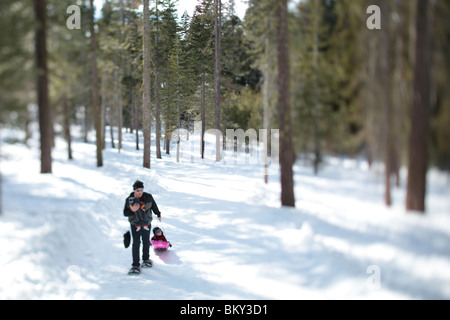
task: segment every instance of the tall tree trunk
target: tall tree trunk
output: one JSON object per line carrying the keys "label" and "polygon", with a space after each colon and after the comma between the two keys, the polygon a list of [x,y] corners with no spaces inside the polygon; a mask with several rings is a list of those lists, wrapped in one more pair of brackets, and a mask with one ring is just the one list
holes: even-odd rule
{"label": "tall tree trunk", "polygon": [[64,132],[64,136],[67,143],[67,149],[68,159],[71,160],[73,159],[71,143],[72,142],[71,138],[70,125],[70,110],[69,101],[66,93],[64,93],[62,98],[63,110],[63,117],[64,121],[63,122]]}
{"label": "tall tree trunk", "polygon": [[41,153],[41,173],[52,173],[52,158],[51,154],[52,144],[52,136],[53,132],[52,125],[51,112],[49,103],[48,82],[47,50],[46,39],[46,30],[47,26],[46,21],[46,0],[34,0],[34,6],[36,19],[38,23],[35,36],[35,52],[37,71],[37,93],[39,112],[40,141]]}
{"label": "tall tree trunk", "polygon": [[313,94],[314,104],[313,108],[314,122],[314,156],[315,154],[314,163],[314,174],[318,175],[319,165],[321,161],[320,149],[319,132],[319,99],[318,76],[318,59],[319,51],[318,47],[319,43],[319,15],[318,0],[314,0],[313,31]]}
{"label": "tall tree trunk", "polygon": [[385,142],[384,146],[385,150],[384,156],[385,170],[385,192],[384,197],[386,206],[391,206],[392,202],[391,195],[391,186],[392,160],[393,145],[392,140],[392,107],[391,86],[392,72],[391,45],[389,40],[390,24],[391,26],[390,20],[391,18],[389,13],[392,11],[389,5],[388,1],[381,1],[381,11],[385,14],[382,14],[382,39],[383,55],[381,61],[383,89],[384,116],[385,114],[384,125]]}
{"label": "tall tree trunk", "polygon": [[103,72],[102,76],[101,85],[101,113],[102,141],[102,147],[103,151],[106,147],[106,143],[105,141],[106,135],[106,109],[107,89],[107,76],[106,72]]}
{"label": "tall tree trunk", "polygon": [[150,169],[150,156],[151,134],[151,104],[150,81],[150,23],[149,4],[149,0],[144,0],[144,8],[143,27],[144,31],[143,33],[144,37],[143,42],[143,59],[144,57],[143,66],[143,123],[144,145],[143,167]]}
{"label": "tall tree trunk", "polygon": [[110,105],[108,115],[109,116],[110,132],[111,146],[114,150],[115,147],[114,136],[113,127],[114,121],[113,112],[114,110],[111,103],[111,107]]}
{"label": "tall tree trunk", "polygon": [[295,207],[294,185],[293,176],[293,170],[294,154],[292,146],[292,134],[290,110],[290,75],[288,45],[289,41],[288,34],[287,0],[277,0],[277,18],[278,22],[277,29],[277,49],[278,71],[278,107],[280,134],[280,159],[281,181],[281,202],[282,206],[286,206]]}
{"label": "tall tree trunk", "polygon": [[[83,133],[82,131],[83,137],[82,136],[83,140],[86,143],[88,143],[88,134],[90,129],[91,123],[90,124],[89,109],[87,105],[84,107],[83,118]],[[88,84],[84,84],[87,86],[88,86]]]}
{"label": "tall tree trunk", "polygon": [[102,146],[102,136],[101,119],[101,115],[99,99],[98,77],[97,62],[97,50],[96,37],[94,25],[94,18],[95,10],[93,0],[90,0],[91,14],[90,19],[91,47],[92,51],[91,58],[92,85],[93,111],[94,124],[96,132],[96,145],[97,163],[97,167],[103,167]]}
{"label": "tall tree trunk", "polygon": [[176,59],[177,67],[177,112],[178,130],[177,141],[176,160],[178,164],[180,160],[180,152],[181,132],[181,123],[180,104],[181,104],[180,97],[180,76],[179,72],[180,68],[179,61],[178,46],[177,49],[177,61]]}
{"label": "tall tree trunk", "polygon": [[[274,71],[273,73],[274,65],[274,52],[273,48],[270,43],[269,39],[269,35],[267,32],[265,40],[265,47],[264,58],[265,60],[263,70],[264,79],[263,88],[263,128],[267,130],[267,134],[262,138],[267,140],[264,143],[264,180],[265,184],[268,184],[269,176],[269,154],[271,147],[270,128],[271,124],[272,110],[272,99],[274,87]],[[271,15],[267,15],[267,30],[272,30]]]}
{"label": "tall tree trunk", "polygon": [[204,137],[206,129],[205,104],[205,74],[206,73],[202,72],[201,77],[201,131],[200,142],[201,158],[204,159],[204,155],[205,145]]}
{"label": "tall tree trunk", "polygon": [[[155,96],[155,134],[156,156],[157,160],[162,158],[161,153],[161,119],[160,86],[159,71],[158,62],[155,65],[155,84],[154,82],[155,90],[154,92]],[[155,38],[154,59],[157,60],[158,54],[157,49],[158,51],[158,44],[159,22],[158,0],[155,1],[156,15],[156,27]]]}
{"label": "tall tree trunk", "polygon": [[123,119],[123,115],[121,93],[121,87],[119,74],[120,70],[116,70],[114,79],[115,85],[115,102],[117,113],[117,117],[118,139],[118,151],[120,154],[122,147],[122,133]]}
{"label": "tall tree trunk", "polygon": [[428,132],[430,89],[430,82],[431,78],[430,73],[431,65],[429,23],[430,24],[429,0],[417,0],[416,42],[415,55],[415,65],[414,69],[415,75],[414,83],[413,100],[411,114],[411,125],[409,141],[409,160],[406,205],[406,210],[425,212],[426,178],[427,170],[428,148]]}
{"label": "tall tree trunk", "polygon": [[220,120],[221,118],[221,110],[220,106],[221,92],[220,78],[221,66],[221,6],[221,0],[215,0],[215,70],[214,74],[215,82],[215,118],[216,140],[216,161],[221,160],[221,154],[220,137],[221,135],[217,132],[221,132]]}
{"label": "tall tree trunk", "polygon": [[155,67],[156,71],[155,72],[155,93],[154,91],[155,97],[155,136],[156,154],[156,158],[158,159],[162,159],[161,150],[161,108],[159,75],[158,67],[156,65]]}
{"label": "tall tree trunk", "polygon": [[138,105],[137,98],[135,94],[132,94],[132,98],[133,112],[132,116],[134,128],[135,130],[135,134],[136,150],[139,150],[139,128]]}

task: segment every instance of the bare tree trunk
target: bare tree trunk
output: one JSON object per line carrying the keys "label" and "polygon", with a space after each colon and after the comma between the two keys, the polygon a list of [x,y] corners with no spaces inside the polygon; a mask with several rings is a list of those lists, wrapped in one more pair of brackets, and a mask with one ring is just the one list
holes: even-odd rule
{"label": "bare tree trunk", "polygon": [[314,156],[315,154],[314,163],[314,174],[318,175],[319,165],[321,161],[320,149],[319,132],[319,100],[318,77],[318,58],[319,52],[318,47],[319,43],[319,19],[318,4],[318,0],[314,0],[314,11],[313,20],[314,18],[313,26],[314,30],[313,35],[313,94],[314,104],[313,108],[314,122]]}
{"label": "bare tree trunk", "polygon": [[216,135],[216,161],[221,160],[220,134],[217,132],[221,132],[220,120],[221,116],[220,100],[221,98],[221,87],[220,83],[221,61],[221,0],[215,0],[215,70],[214,74],[215,82],[215,129],[217,130]]}
{"label": "bare tree trunk", "polygon": [[176,158],[177,164],[180,160],[180,152],[181,132],[181,122],[180,105],[181,101],[180,100],[180,80],[179,67],[180,69],[178,50],[177,51],[177,61],[176,59],[177,65],[177,114],[178,128],[177,147],[176,154]]}
{"label": "bare tree trunk", "polygon": [[35,37],[35,50],[37,73],[37,93],[39,112],[40,141],[41,153],[41,173],[52,173],[52,158],[51,154],[52,144],[52,136],[53,132],[52,125],[51,112],[49,103],[48,82],[47,48],[46,31],[47,26],[46,21],[46,0],[35,0],[34,3],[35,14],[38,24]]}
{"label": "bare tree trunk", "polygon": [[91,38],[91,47],[92,51],[91,60],[92,82],[93,113],[95,130],[96,130],[96,139],[97,167],[103,167],[102,146],[102,136],[101,119],[101,115],[99,101],[98,75],[97,64],[97,57],[96,52],[97,50],[96,37],[94,25],[94,15],[95,11],[94,7],[93,0],[90,0],[91,14],[90,28]]}
{"label": "bare tree trunk", "polygon": [[428,152],[428,132],[430,89],[430,74],[431,64],[429,25],[430,6],[428,0],[417,0],[416,42],[415,55],[416,53],[414,72],[415,72],[414,89],[414,94],[411,112],[411,127],[409,145],[409,160],[407,190],[406,203],[406,210],[425,212],[426,181]]}
{"label": "bare tree trunk", "polygon": [[201,75],[201,127],[200,146],[201,154],[201,158],[204,159],[204,154],[205,146],[204,137],[206,129],[206,125],[205,120],[206,122],[205,115],[205,75],[204,71]]}
{"label": "bare tree trunk", "polygon": [[102,149],[104,150],[106,147],[105,139],[106,133],[106,107],[107,87],[106,89],[107,83],[107,76],[106,72],[103,72],[102,76],[101,93],[101,114],[102,142]]}
{"label": "bare tree trunk", "polygon": [[168,122],[165,122],[165,140],[164,138],[165,150],[166,154],[170,154],[170,146],[171,136],[172,134],[169,130],[169,126]]}
{"label": "bare tree trunk", "polygon": [[388,1],[381,1],[381,11],[386,13],[382,15],[383,22],[382,33],[382,40],[383,54],[381,62],[383,89],[383,97],[385,120],[384,118],[385,148],[384,160],[385,166],[385,193],[384,197],[386,206],[391,206],[392,202],[391,195],[391,183],[390,179],[392,171],[392,113],[391,109],[392,105],[391,88],[391,76],[392,72],[391,67],[391,47],[389,39],[390,23],[391,18],[389,13],[391,12]]}
{"label": "bare tree trunk", "polygon": [[[264,180],[265,184],[268,184],[269,176],[269,151],[271,148],[270,128],[271,124],[270,120],[272,116],[272,101],[273,91],[275,86],[274,81],[274,73],[272,72],[275,64],[273,57],[274,50],[273,50],[269,40],[269,36],[267,33],[265,40],[265,62],[263,70],[264,77],[263,90],[263,104],[264,108],[263,115],[263,128],[267,129],[267,133],[264,138],[267,140],[264,143]],[[267,31],[272,29],[271,15],[267,15]]]}
{"label": "bare tree trunk", "polygon": [[67,94],[65,93],[64,93],[62,98],[63,110],[63,114],[64,122],[63,120],[64,127],[64,136],[67,143],[68,160],[72,160],[73,158],[71,145],[71,141],[70,122],[70,111],[69,102],[67,98]]}
{"label": "bare tree trunk", "polygon": [[132,93],[133,114],[132,115],[133,123],[135,131],[135,138],[136,146],[136,150],[139,150],[139,127],[138,106],[137,99],[134,93],[133,95]]}
{"label": "bare tree trunk", "polygon": [[158,159],[162,159],[161,152],[161,113],[160,92],[160,85],[159,81],[158,66],[154,68],[157,69],[155,73],[155,93],[154,91],[156,101],[155,106],[155,132],[156,158]]}
{"label": "bare tree trunk", "polygon": [[144,31],[143,33],[144,37],[143,42],[143,54],[144,58],[143,67],[143,122],[144,144],[144,148],[143,167],[150,169],[150,156],[151,134],[151,104],[150,81],[150,23],[149,4],[149,0],[144,0],[144,8],[143,27]]}
{"label": "bare tree trunk", "polygon": [[112,121],[114,120],[113,113],[114,109],[112,107],[112,103],[110,107],[109,108],[108,116],[109,115],[110,130],[111,146],[114,150],[115,146],[114,137],[113,126],[114,122]]}
{"label": "bare tree trunk", "polygon": [[[83,140],[86,144],[88,141],[88,133],[90,129],[89,109],[87,105],[84,107],[84,111],[83,128],[83,133],[82,131],[83,136]],[[87,83],[86,86],[88,85]]]}
{"label": "bare tree trunk", "polygon": [[280,134],[280,159],[281,181],[281,202],[282,206],[286,206],[295,207],[294,183],[293,178],[293,171],[294,153],[292,147],[292,134],[290,110],[290,79],[289,56],[288,47],[289,39],[288,35],[287,0],[277,0],[277,18],[278,22],[277,29],[277,41],[278,79],[278,107]]}
{"label": "bare tree trunk", "polygon": [[[161,152],[161,112],[160,93],[159,70],[158,64],[156,62],[155,67],[155,84],[154,82],[155,90],[154,92],[155,96],[155,131],[156,159],[162,159]],[[158,51],[158,44],[159,22],[158,0],[155,1],[156,15],[156,23],[155,42],[155,46],[154,50],[155,60],[156,61],[158,54],[157,49]]]}
{"label": "bare tree trunk", "polygon": [[25,125],[24,126],[25,135],[24,144],[28,146],[29,139],[33,136],[32,135],[30,128],[30,125],[32,121],[30,111],[28,107],[24,110]]}
{"label": "bare tree trunk", "polygon": [[115,84],[115,103],[117,110],[117,117],[118,139],[118,151],[120,154],[122,147],[122,138],[123,114],[122,105],[121,92],[119,74],[119,70],[115,70],[115,76],[114,80]]}

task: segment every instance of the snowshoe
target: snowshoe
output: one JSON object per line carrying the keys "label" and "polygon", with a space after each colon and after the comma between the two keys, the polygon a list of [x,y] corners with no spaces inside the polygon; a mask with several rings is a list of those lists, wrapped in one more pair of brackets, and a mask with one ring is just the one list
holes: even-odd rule
{"label": "snowshoe", "polygon": [[140,268],[135,266],[134,266],[129,270],[128,274],[131,275],[136,275],[140,274]]}
{"label": "snowshoe", "polygon": [[142,268],[151,268],[152,266],[152,260],[148,259],[149,260],[145,260],[141,265]]}

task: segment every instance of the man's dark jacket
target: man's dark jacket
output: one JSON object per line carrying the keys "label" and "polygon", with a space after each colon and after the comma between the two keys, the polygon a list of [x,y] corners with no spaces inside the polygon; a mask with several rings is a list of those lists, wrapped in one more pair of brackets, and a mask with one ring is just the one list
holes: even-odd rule
{"label": "man's dark jacket", "polygon": [[[161,216],[161,212],[159,211],[158,207],[151,194],[144,192],[139,200],[139,201],[141,208],[148,217],[151,222],[152,220],[152,212],[159,217]],[[128,217],[130,223],[133,224],[133,218],[135,213],[130,209],[129,203],[129,199],[130,197],[134,197],[134,192],[132,192],[129,197],[127,197],[125,201],[124,212],[123,210],[124,216]]]}

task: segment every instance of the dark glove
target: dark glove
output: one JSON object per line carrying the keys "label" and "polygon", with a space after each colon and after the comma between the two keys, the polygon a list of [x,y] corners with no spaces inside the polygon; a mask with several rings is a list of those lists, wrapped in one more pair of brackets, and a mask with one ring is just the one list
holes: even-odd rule
{"label": "dark glove", "polygon": [[129,247],[131,240],[131,238],[130,231],[128,231],[122,236],[124,237],[123,242],[124,240],[124,247],[127,248]]}

